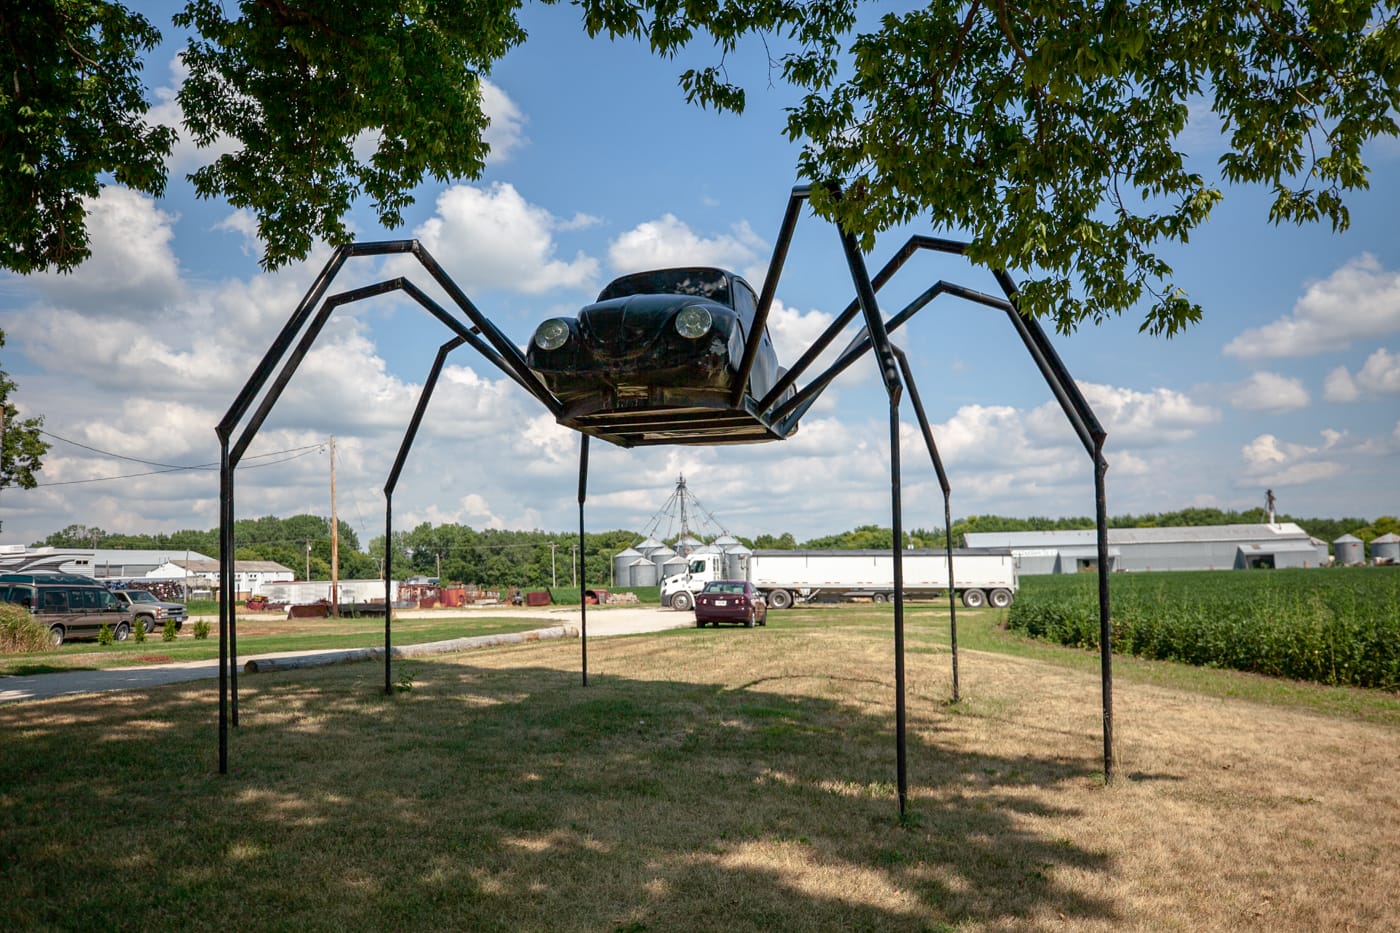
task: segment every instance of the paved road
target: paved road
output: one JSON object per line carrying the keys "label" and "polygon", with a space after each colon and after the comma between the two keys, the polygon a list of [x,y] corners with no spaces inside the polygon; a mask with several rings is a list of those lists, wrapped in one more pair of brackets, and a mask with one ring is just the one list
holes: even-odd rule
{"label": "paved road", "polygon": [[[78,670],[26,676],[0,677],[0,703],[17,702],[74,694],[141,688],[218,677],[218,660],[211,660],[136,666],[105,670]],[[652,606],[591,610],[587,616],[588,638],[647,633],[694,626],[693,614]],[[482,615],[539,618],[541,629],[572,627],[571,637],[576,637],[581,616],[579,608],[519,609],[508,606],[474,610]],[[239,657],[240,665],[253,661],[287,658],[322,658],[328,661],[349,660],[345,651],[313,650],[259,654]],[[449,650],[462,650],[451,643],[441,643]],[[431,610],[428,615],[440,614],[441,610]]]}

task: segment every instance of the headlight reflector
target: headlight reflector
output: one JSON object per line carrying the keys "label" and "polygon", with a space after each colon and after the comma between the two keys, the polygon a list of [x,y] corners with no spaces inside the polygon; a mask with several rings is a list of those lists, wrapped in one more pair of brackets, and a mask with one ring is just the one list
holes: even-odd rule
{"label": "headlight reflector", "polygon": [[695,339],[703,336],[708,333],[712,325],[712,317],[708,309],[702,306],[690,305],[682,309],[677,315],[675,321],[675,328],[680,335],[689,339]]}
{"label": "headlight reflector", "polygon": [[533,338],[535,345],[543,350],[549,351],[557,349],[566,343],[570,335],[570,329],[567,322],[562,319],[550,319],[541,324],[537,329]]}

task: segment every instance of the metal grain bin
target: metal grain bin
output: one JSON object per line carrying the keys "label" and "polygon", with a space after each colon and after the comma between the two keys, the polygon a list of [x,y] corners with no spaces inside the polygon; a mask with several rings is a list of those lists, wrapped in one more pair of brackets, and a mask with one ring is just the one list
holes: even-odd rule
{"label": "metal grain bin", "polygon": [[619,552],[612,559],[614,586],[630,586],[630,567],[637,559],[645,557],[639,552],[631,547]]}
{"label": "metal grain bin", "polygon": [[659,566],[660,579],[663,580],[668,577],[685,573],[688,567],[688,562],[686,558],[676,555]]}
{"label": "metal grain bin", "polygon": [[741,543],[737,543],[724,551],[724,572],[726,577],[730,579],[748,579],[748,561],[752,551]]}
{"label": "metal grain bin", "polygon": [[1339,566],[1351,566],[1364,565],[1365,561],[1364,543],[1357,537],[1347,534],[1333,541],[1334,563]]}
{"label": "metal grain bin", "polygon": [[687,535],[678,540],[675,547],[675,551],[682,556],[687,556],[696,549],[702,546],[703,542],[693,536]]}
{"label": "metal grain bin", "polygon": [[1370,542],[1371,556],[1373,561],[1378,564],[1383,563],[1393,564],[1400,563],[1400,536],[1390,533],[1376,538]]}
{"label": "metal grain bin", "polygon": [[665,546],[661,542],[649,536],[645,541],[634,546],[637,551],[641,553],[643,557],[650,557],[652,552]]}
{"label": "metal grain bin", "polygon": [[649,587],[658,585],[658,568],[656,564],[644,557],[636,560],[629,566],[629,587]]}
{"label": "metal grain bin", "polygon": [[717,547],[723,552],[727,552],[731,548],[742,543],[738,539],[726,533],[714,539],[712,544]]}
{"label": "metal grain bin", "polygon": [[649,553],[645,553],[646,558],[652,561],[659,569],[669,561],[677,556],[676,552],[663,545],[661,547],[654,549]]}

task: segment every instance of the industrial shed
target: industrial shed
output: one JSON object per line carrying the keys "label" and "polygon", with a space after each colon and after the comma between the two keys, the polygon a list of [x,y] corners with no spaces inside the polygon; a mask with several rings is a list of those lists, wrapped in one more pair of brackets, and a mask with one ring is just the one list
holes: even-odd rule
{"label": "industrial shed", "polygon": [[[1108,530],[1110,570],[1117,571],[1140,571],[1318,567],[1330,563],[1327,544],[1312,537],[1294,523],[1277,523],[1163,528],[1125,528]],[[1092,529],[1036,532],[971,532],[966,534],[966,547],[1010,548],[1018,560],[1018,571],[1022,575],[1088,572],[1096,569],[1098,556],[1096,532]]]}

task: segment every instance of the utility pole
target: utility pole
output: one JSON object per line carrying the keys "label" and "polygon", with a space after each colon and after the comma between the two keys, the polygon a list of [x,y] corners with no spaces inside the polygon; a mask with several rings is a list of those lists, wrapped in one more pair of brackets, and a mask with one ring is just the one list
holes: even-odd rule
{"label": "utility pole", "polygon": [[549,546],[551,550],[551,588],[557,588],[557,578],[555,557],[556,553],[557,543],[551,542]]}
{"label": "utility pole", "polygon": [[338,525],[336,501],[335,448],[333,435],[331,435],[329,445],[330,462],[331,544],[331,585],[330,592],[331,612],[333,617],[339,617],[338,570]]}
{"label": "utility pole", "polygon": [[577,553],[578,547],[576,544],[571,546],[571,566],[573,570],[573,586],[577,587],[579,585],[577,567]]}
{"label": "utility pole", "polygon": [[310,577],[309,565],[311,553],[311,543],[308,539],[305,543],[305,552],[306,556],[304,580],[309,583]]}

